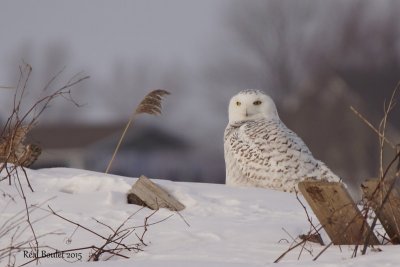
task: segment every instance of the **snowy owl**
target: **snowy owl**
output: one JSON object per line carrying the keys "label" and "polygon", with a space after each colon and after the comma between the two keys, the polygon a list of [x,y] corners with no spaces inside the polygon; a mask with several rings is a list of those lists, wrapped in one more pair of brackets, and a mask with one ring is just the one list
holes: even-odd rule
{"label": "snowy owl", "polygon": [[226,185],[239,185],[261,187],[290,192],[294,192],[299,181],[306,179],[320,179],[330,181],[340,181],[339,177],[334,174],[323,162],[316,160],[304,142],[293,131],[289,130],[279,118],[276,107],[272,99],[260,90],[254,90],[246,89],[231,98],[229,105],[229,121],[224,134],[224,148],[226,168]]}

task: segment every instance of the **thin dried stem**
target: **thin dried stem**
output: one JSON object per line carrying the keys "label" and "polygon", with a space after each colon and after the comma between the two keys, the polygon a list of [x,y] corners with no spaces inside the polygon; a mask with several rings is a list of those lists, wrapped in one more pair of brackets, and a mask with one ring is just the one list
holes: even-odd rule
{"label": "thin dried stem", "polygon": [[[400,157],[400,151],[395,148],[396,150],[396,155],[388,165],[384,171],[383,166],[383,154],[387,121],[390,113],[393,109],[396,103],[395,98],[400,87],[400,81],[393,90],[388,106],[384,105],[384,115],[380,125],[379,131],[380,155],[380,180],[379,184],[372,194],[372,198],[375,198],[379,188],[383,188],[383,184],[390,170]],[[397,180],[399,176],[397,170],[395,177],[391,183],[388,190],[385,195],[382,202],[379,207],[375,212],[375,216],[371,225],[370,229],[367,234],[362,251],[362,255],[366,254],[367,247],[373,231],[377,223],[377,221],[382,211],[383,207],[389,198],[389,196],[394,187]],[[367,213],[370,208],[367,202],[366,204]]]}
{"label": "thin dried stem", "polygon": [[[38,220],[32,220],[31,213],[35,208],[30,205],[25,193],[26,187],[33,191],[28,175],[24,167],[28,166],[35,161],[40,151],[40,147],[33,144],[25,145],[23,143],[28,132],[33,128],[41,114],[49,105],[51,101],[59,96],[66,98],[77,105],[71,96],[70,88],[88,78],[88,76],[80,78],[76,76],[66,84],[49,95],[43,97],[37,101],[23,113],[22,110],[24,100],[28,90],[28,82],[33,69],[29,64],[25,64],[19,67],[20,74],[12,101],[13,106],[11,114],[6,121],[0,133],[0,173],[4,171],[5,176],[0,178],[0,182],[7,179],[10,186],[13,180],[16,189],[23,201],[25,207],[24,212],[18,213],[5,222],[0,226],[0,237],[3,237],[11,231],[15,231],[11,238],[11,242],[10,246],[2,250],[7,252],[9,259],[14,258],[19,246],[30,244],[32,250],[37,252],[40,247],[38,239],[44,235],[37,236],[34,225]],[[15,245],[16,240],[27,230],[31,231],[33,237],[29,240]],[[46,91],[52,83],[63,71],[54,76],[42,91]],[[21,175],[25,176],[26,186],[21,180]],[[39,262],[36,255],[33,261]],[[26,227],[20,226],[26,222]],[[13,165],[7,164],[12,163]]]}
{"label": "thin dried stem", "polygon": [[377,134],[378,134],[379,137],[384,139],[384,141],[394,149],[396,148],[396,147],[393,142],[392,142],[386,137],[381,134],[380,131],[379,131],[358,111],[352,106],[350,106],[350,109],[367,125]]}
{"label": "thin dried stem", "polygon": [[[298,192],[296,189],[295,192],[296,198],[302,207],[305,212],[307,219],[310,225],[311,229],[308,234],[307,236],[309,236],[313,233],[312,232],[313,229],[314,230],[316,235],[320,236],[319,232],[317,228],[312,221],[311,217],[310,217],[306,207],[302,202],[299,197]],[[321,237],[319,241],[320,245],[325,245]]]}
{"label": "thin dried stem", "polygon": [[[89,78],[89,76],[80,77],[76,75],[63,86],[48,95],[44,96],[35,102],[32,106],[28,107],[26,113],[21,111],[22,104],[27,91],[29,79],[33,68],[28,64],[23,65],[25,66],[20,66],[20,75],[13,99],[13,107],[11,115],[8,118],[2,129],[0,137],[0,162],[10,162],[16,165],[24,166],[28,166],[35,161],[41,150],[39,146],[33,144],[26,146],[22,144],[27,134],[36,124],[40,116],[48,107],[51,101],[58,97],[63,97],[77,106],[80,106],[71,96],[71,88],[81,82]],[[43,90],[43,92],[47,91],[55,79],[60,76],[63,70],[61,70],[50,80]],[[4,169],[5,164],[0,165],[0,171]],[[8,183],[11,184],[10,178]]]}
{"label": "thin dried stem", "polygon": [[[397,181],[399,177],[398,172],[395,177],[391,183],[387,192],[382,202],[377,210],[369,231],[365,240],[365,243],[362,250],[362,255],[365,255],[370,237],[371,237],[373,229],[374,229],[377,223],[377,219],[378,219],[383,209],[383,207],[388,200],[391,192],[394,188]],[[395,162],[399,160],[400,158],[400,152],[398,152],[394,158],[389,164],[383,175],[381,180],[380,185],[385,178],[389,170]],[[379,185],[377,188],[378,189]]]}
{"label": "thin dried stem", "polygon": [[[302,246],[309,240],[306,238],[304,239],[302,239],[302,241],[293,246],[290,247],[275,260],[274,263],[277,263],[283,258],[290,252],[296,248],[300,246]],[[324,227],[320,226],[318,229],[318,231],[322,229]]]}
{"label": "thin dried stem", "polygon": [[142,114],[159,115],[161,114],[163,97],[170,94],[167,90],[157,89],[147,94],[144,98],[139,104],[133,113],[131,117],[127,123],[120,138],[112,156],[111,160],[110,160],[106,169],[105,173],[109,173],[110,169],[118,151],[127,132],[129,128],[134,121],[137,115]]}

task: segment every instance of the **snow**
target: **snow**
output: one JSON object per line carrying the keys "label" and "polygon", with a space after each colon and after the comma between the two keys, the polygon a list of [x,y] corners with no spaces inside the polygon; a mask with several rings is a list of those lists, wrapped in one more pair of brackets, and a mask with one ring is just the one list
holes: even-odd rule
{"label": "snow", "polygon": [[[186,209],[179,214],[163,209],[157,212],[149,220],[149,224],[173,216],[164,221],[150,226],[144,240],[147,245],[142,247],[143,251],[136,253],[124,253],[129,259],[112,258],[112,265],[117,267],[132,266],[262,266],[274,265],[273,261],[289,248],[292,238],[309,231],[309,224],[303,209],[294,195],[286,193],[257,188],[236,188],[223,185],[153,180],[166,189],[180,201],[186,205]],[[140,207],[126,203],[126,193],[137,179],[75,169],[57,168],[36,170],[26,170],[35,192],[24,191],[30,204],[46,202],[41,208],[32,212],[32,218],[39,218],[47,214],[47,205],[61,215],[106,236],[110,233],[109,229],[98,224],[93,218],[115,228],[130,215],[140,209]],[[316,262],[312,261],[313,257],[307,251],[303,251],[299,260],[300,247],[289,253],[280,261],[279,266],[375,266],[398,266],[400,256],[397,246],[380,246],[382,253],[369,250],[367,255],[351,258],[354,246],[331,246]],[[34,224],[37,234],[55,231],[63,233],[62,235],[52,235],[44,237],[41,242],[59,249],[70,249],[94,244],[98,246],[102,244],[100,239],[51,214],[44,219]],[[15,198],[16,202],[10,201],[5,195],[0,195],[0,226],[15,213],[24,209],[23,201],[19,196],[15,186],[10,186],[2,180],[0,189]],[[61,258],[47,258],[40,261],[40,266],[72,266]],[[144,218],[153,212],[146,208],[139,211],[129,223],[137,226],[142,225]],[[87,263],[88,251],[82,251],[83,260],[75,262],[73,266],[109,266],[110,262]],[[324,247],[313,243],[306,246],[315,257]],[[11,235],[0,240],[0,249],[9,244]],[[17,254],[17,265],[27,261],[22,252]],[[30,238],[30,231],[25,231],[19,240]],[[323,233],[324,243],[329,243],[328,237]],[[136,242],[136,238],[133,234],[130,241]],[[5,266],[6,262],[2,261],[0,266]],[[71,243],[65,242],[70,237]]]}

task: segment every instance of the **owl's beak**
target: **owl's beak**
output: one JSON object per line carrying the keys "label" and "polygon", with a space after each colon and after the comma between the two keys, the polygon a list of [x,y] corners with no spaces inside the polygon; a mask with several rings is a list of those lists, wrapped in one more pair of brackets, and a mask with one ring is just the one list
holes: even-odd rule
{"label": "owl's beak", "polygon": [[247,108],[245,111],[245,115],[247,118],[248,115]]}

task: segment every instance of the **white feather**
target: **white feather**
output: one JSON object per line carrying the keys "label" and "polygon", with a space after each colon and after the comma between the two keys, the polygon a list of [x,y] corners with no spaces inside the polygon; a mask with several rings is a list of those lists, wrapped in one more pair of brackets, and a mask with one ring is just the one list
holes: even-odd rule
{"label": "white feather", "polygon": [[232,97],[229,106],[229,122],[225,130],[224,143],[226,170],[226,183],[230,185],[241,185],[262,187],[291,192],[297,189],[298,182],[307,179],[321,179],[331,181],[340,181],[339,177],[334,174],[325,164],[315,158],[300,137],[286,127],[280,119],[273,101],[270,97],[258,90],[245,90]]}

